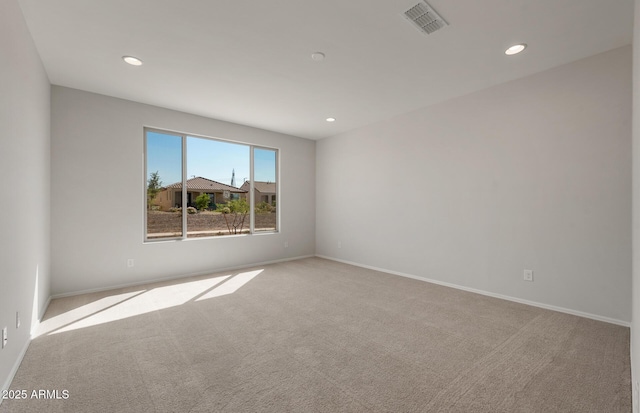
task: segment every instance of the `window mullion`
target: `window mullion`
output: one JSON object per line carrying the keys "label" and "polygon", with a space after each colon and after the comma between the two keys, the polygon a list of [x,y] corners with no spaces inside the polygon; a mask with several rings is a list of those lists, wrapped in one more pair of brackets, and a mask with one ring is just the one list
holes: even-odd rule
{"label": "window mullion", "polygon": [[186,135],[181,135],[182,141],[182,206],[182,238],[183,240],[187,238],[187,217],[188,213],[187,206],[188,193],[187,184],[187,142]]}
{"label": "window mullion", "polygon": [[253,234],[255,229],[255,215],[254,178],[254,146],[250,146],[250,188],[249,192],[250,192],[249,196],[250,214],[250,233]]}

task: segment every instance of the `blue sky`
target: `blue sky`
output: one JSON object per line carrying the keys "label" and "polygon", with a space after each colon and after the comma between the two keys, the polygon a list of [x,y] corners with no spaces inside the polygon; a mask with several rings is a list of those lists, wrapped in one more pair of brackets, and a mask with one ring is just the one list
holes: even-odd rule
{"label": "blue sky", "polygon": [[[250,146],[201,138],[187,137],[187,179],[199,176],[227,184],[231,184],[232,171],[235,170],[235,182],[237,187],[250,178]],[[181,181],[181,169],[182,145],[180,136],[148,131],[147,136],[147,180],[152,172],[158,171],[163,185],[169,185]],[[256,148],[254,153],[255,161],[255,181],[275,181],[275,151],[266,149]]]}

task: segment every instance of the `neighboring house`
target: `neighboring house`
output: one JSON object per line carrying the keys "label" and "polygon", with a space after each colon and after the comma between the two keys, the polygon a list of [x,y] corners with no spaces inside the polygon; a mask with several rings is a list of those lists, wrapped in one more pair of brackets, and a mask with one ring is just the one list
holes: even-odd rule
{"label": "neighboring house", "polygon": [[[234,199],[238,199],[241,194],[246,194],[246,190],[241,189],[202,177],[195,177],[186,181],[187,187],[187,206],[195,206],[195,199],[204,192],[210,196],[210,203],[224,203]],[[167,186],[162,189],[156,197],[154,203],[159,206],[161,210],[167,210],[172,207],[182,207],[182,183],[178,182]]]}
{"label": "neighboring house", "polygon": [[[276,198],[276,183],[274,182],[254,181],[254,198],[256,204],[263,202],[265,202],[275,206]],[[249,193],[250,187],[250,182],[246,180],[240,188],[240,189],[244,190],[245,194],[244,196]]]}

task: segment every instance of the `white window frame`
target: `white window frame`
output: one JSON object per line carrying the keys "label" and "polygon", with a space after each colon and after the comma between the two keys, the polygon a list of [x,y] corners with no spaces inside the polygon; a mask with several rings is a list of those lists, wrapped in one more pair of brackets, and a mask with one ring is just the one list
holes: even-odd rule
{"label": "white window frame", "polygon": [[[222,239],[230,237],[247,237],[245,236],[276,234],[280,232],[281,210],[279,202],[276,211],[276,224],[274,230],[255,230],[255,207],[256,203],[254,185],[254,153],[255,149],[275,151],[275,169],[276,199],[280,199],[280,148],[252,144],[245,142],[211,137],[151,127],[144,127],[143,134],[143,162],[144,166],[143,187],[144,206],[143,211],[143,235],[144,243],[152,243],[169,241]],[[187,172],[187,138],[195,138],[242,145],[249,147],[250,158],[249,197],[249,215],[250,221],[249,234],[236,234],[216,235],[205,237],[188,237],[187,230],[187,217],[186,208],[188,195],[186,190]],[[182,216],[182,235],[177,237],[153,238],[148,238],[147,218],[148,208],[147,186],[148,182],[147,145],[147,132],[153,132],[180,137],[182,142],[182,186],[181,190],[183,211]]]}

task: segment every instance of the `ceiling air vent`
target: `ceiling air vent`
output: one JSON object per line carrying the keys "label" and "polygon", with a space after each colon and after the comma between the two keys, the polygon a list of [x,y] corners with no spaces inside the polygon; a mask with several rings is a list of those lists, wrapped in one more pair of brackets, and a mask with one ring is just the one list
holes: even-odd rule
{"label": "ceiling air vent", "polygon": [[430,34],[448,25],[448,24],[430,5],[425,2],[420,2],[405,12],[404,13],[405,18],[412,22],[414,26],[424,33],[426,34]]}

